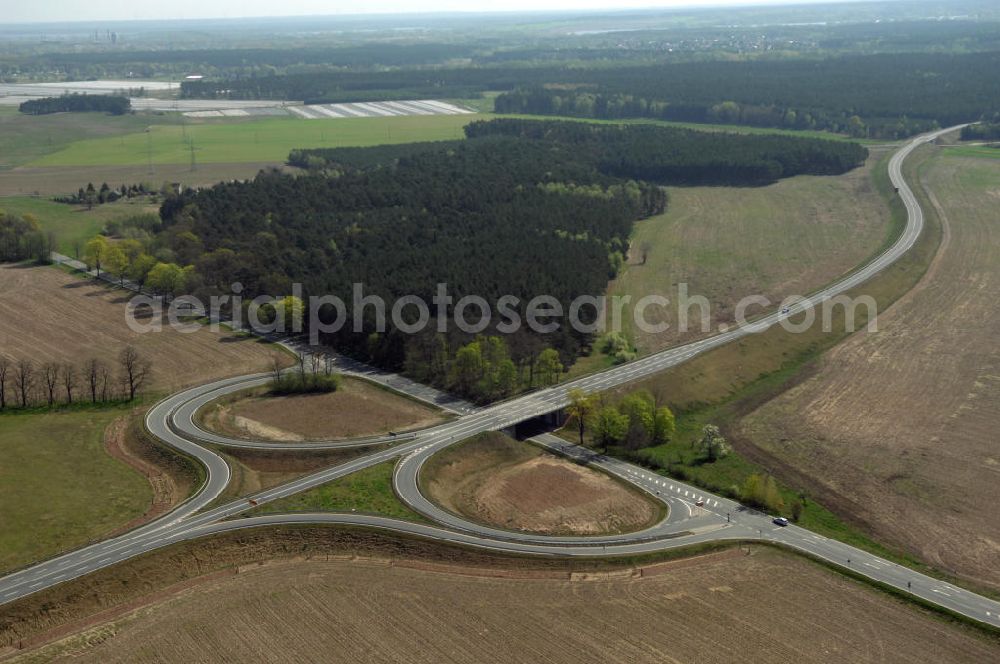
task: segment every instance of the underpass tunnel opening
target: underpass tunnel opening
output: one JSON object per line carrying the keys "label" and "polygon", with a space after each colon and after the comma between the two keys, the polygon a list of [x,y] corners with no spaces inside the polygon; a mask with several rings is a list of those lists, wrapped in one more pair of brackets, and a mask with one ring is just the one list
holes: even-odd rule
{"label": "underpass tunnel opening", "polygon": [[544,433],[550,433],[562,427],[565,423],[567,419],[564,409],[558,409],[554,411],[527,419],[503,430],[504,433],[518,440],[525,440]]}

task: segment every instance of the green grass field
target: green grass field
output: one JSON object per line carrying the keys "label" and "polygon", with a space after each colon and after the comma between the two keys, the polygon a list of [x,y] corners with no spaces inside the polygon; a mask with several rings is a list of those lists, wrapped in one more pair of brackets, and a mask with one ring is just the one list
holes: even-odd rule
{"label": "green grass field", "polygon": [[392,517],[401,519],[423,521],[422,517],[405,506],[396,496],[393,489],[392,476],[395,463],[390,461],[361,470],[341,479],[325,484],[305,492],[267,504],[255,510],[252,514],[264,514],[288,512],[355,512]]}
{"label": "green grass field", "polygon": [[112,140],[116,137],[143,131],[147,126],[180,122],[178,116],[142,114],[118,116],[110,116],[96,113],[78,114],[63,113],[44,116],[30,116],[19,113],[15,107],[0,107],[0,171],[20,166],[67,148],[72,143],[90,139]]}
{"label": "green grass field", "polygon": [[48,199],[23,196],[0,197],[0,210],[19,215],[31,214],[35,216],[44,231],[55,233],[59,252],[73,257],[75,245],[83,243],[101,231],[108,221],[118,219],[145,212],[157,212],[157,207],[148,205],[148,201],[142,199],[124,200],[111,204],[96,206],[89,211],[85,207],[62,204]]}
{"label": "green grass field", "polygon": [[[696,308],[692,314],[694,329],[685,334],[678,329],[677,308],[679,284],[687,284],[689,296],[704,296],[712,305],[713,325],[734,323],[734,307],[743,296],[763,294],[776,305],[786,296],[808,294],[858,266],[883,243],[890,228],[888,211],[872,180],[877,159],[871,158],[868,165],[841,176],[799,176],[765,187],[670,187],[667,213],[636,223],[632,236],[632,255],[625,269],[609,288],[609,296],[630,296],[635,303],[650,293],[667,297],[674,304],[666,309],[652,307],[646,317],[651,322],[667,322],[671,328],[660,334],[642,333],[627,314],[623,319],[624,331],[641,352],[650,352],[701,336]],[[642,260],[642,247],[648,247],[647,259]]]}
{"label": "green grass field", "polygon": [[121,526],[144,513],[152,498],[151,488],[143,477],[106,453],[103,444],[104,429],[115,419],[129,414],[129,408],[86,409],[49,413],[0,414],[0,503],[3,513],[0,531],[0,570],[9,570],[85,544]]}
{"label": "green grass field", "polygon": [[952,157],[969,157],[995,159],[1000,159],[1000,147],[986,146],[974,146],[958,145],[944,148],[944,155]]}
{"label": "green grass field", "polygon": [[77,141],[60,150],[33,160],[30,167],[145,164],[151,160],[155,164],[190,164],[192,144],[197,163],[284,162],[292,148],[366,146],[462,138],[464,125],[483,117],[479,115],[456,116],[427,116],[306,120],[287,117],[258,119],[247,121],[192,121],[175,125],[155,125],[149,129],[120,136]]}

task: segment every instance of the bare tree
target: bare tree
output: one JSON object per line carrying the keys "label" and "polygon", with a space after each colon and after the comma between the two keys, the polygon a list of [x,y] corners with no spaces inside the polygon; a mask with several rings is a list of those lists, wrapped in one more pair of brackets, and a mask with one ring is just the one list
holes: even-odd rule
{"label": "bare tree", "polygon": [[11,364],[9,360],[5,357],[0,357],[0,410],[6,409],[6,388]]}
{"label": "bare tree", "polygon": [[301,385],[305,385],[307,383],[306,366],[306,358],[304,354],[300,352],[298,355],[298,366],[299,380]]}
{"label": "bare tree", "polygon": [[15,383],[22,408],[27,407],[34,387],[35,375],[35,369],[34,364],[29,360],[23,359],[18,361],[15,366],[14,377]]}
{"label": "bare tree", "polygon": [[281,362],[278,356],[274,355],[271,359],[271,371],[273,375],[273,381],[279,381],[282,370]]}
{"label": "bare tree", "polygon": [[61,371],[62,379],[62,384],[65,392],[68,405],[73,403],[73,393],[77,383],[77,376],[76,367],[71,363],[65,363],[62,367]]}
{"label": "bare tree", "polygon": [[91,358],[84,366],[84,372],[91,396],[92,403],[96,404],[98,399],[98,395],[102,370],[107,371],[100,359]]}
{"label": "bare tree", "polygon": [[58,364],[54,362],[48,362],[43,365],[42,373],[48,404],[50,407],[54,405],[56,390],[59,384],[60,368]]}
{"label": "bare tree", "polygon": [[312,353],[310,356],[310,364],[311,372],[314,376],[318,374],[322,363],[322,358],[316,353]]}
{"label": "bare tree", "polygon": [[101,398],[102,403],[110,401],[111,394],[112,374],[110,368],[105,364],[101,363],[99,366],[98,380]]}
{"label": "bare tree", "polygon": [[151,363],[140,356],[138,352],[133,346],[129,345],[122,352],[119,357],[119,361],[124,385],[128,393],[130,401],[135,399],[136,395],[148,380],[151,369]]}
{"label": "bare tree", "polygon": [[335,365],[333,357],[329,355],[324,355],[324,372],[326,376],[331,376]]}

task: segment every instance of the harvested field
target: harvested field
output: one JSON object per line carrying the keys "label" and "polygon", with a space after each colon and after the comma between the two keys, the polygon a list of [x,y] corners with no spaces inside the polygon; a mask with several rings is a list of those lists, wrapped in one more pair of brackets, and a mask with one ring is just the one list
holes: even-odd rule
{"label": "harvested field", "polygon": [[608,476],[498,433],[480,435],[437,454],[421,470],[420,481],[430,498],[446,509],[471,519],[501,528],[538,533],[583,535],[630,532],[654,525],[663,515],[662,509],[645,496]]}
{"label": "harvested field", "polygon": [[199,414],[201,426],[218,433],[239,438],[280,442],[347,439],[430,426],[444,420],[441,411],[363,380],[344,378],[340,387],[334,393],[285,396],[270,396],[264,387],[227,397],[206,406]]}
{"label": "harvested field", "polygon": [[1000,317],[995,298],[1000,289],[1000,227],[995,216],[1000,193],[1000,162],[944,155],[930,161],[922,176],[945,228],[941,248],[922,281],[893,307],[879,315],[879,332],[856,334],[830,352],[812,376],[747,416],[738,428],[738,434],[817,486],[817,497],[854,520],[876,538],[898,546],[943,569],[980,584],[1000,589],[1000,513],[993,509],[1000,480],[1000,450],[996,434],[1000,427]]}
{"label": "harvested field", "polygon": [[874,151],[865,166],[840,176],[800,176],[765,187],[670,187],[670,204],[665,214],[639,222],[633,231],[632,252],[625,270],[610,286],[609,295],[631,296],[633,303],[650,294],[670,298],[670,307],[648,307],[646,317],[650,324],[669,322],[668,331],[654,335],[638,331],[630,314],[624,317],[625,328],[641,352],[651,352],[703,336],[697,306],[690,311],[691,329],[681,333],[677,323],[678,284],[687,284],[689,297],[704,296],[711,305],[711,332],[724,323],[731,325],[735,320],[734,306],[747,295],[764,295],[776,306],[789,295],[805,295],[855,268],[880,247],[890,230],[890,212],[872,179],[882,153]]}
{"label": "harvested field", "polygon": [[291,563],[246,569],[237,575],[217,575],[119,617],[12,660],[23,663],[68,658],[82,662],[204,661],[225,656],[232,661],[326,661],[335,652],[337,661],[370,662],[672,662],[984,662],[1000,658],[999,644],[964,627],[947,624],[911,606],[788,554],[760,548],[751,556],[728,552],[631,571],[575,575],[560,570],[508,576],[478,570],[399,560],[339,560]]}
{"label": "harvested field", "polygon": [[51,268],[3,265],[0,270],[0,353],[12,359],[31,358],[37,363],[53,361],[81,363],[89,358],[98,358],[114,366],[121,351],[128,344],[134,345],[141,354],[152,362],[153,375],[149,390],[171,392],[186,386],[224,377],[268,370],[272,357],[278,356],[286,363],[292,363],[289,356],[257,340],[223,332],[214,334],[208,327],[191,334],[180,334],[165,325],[162,332],[141,334],[132,331],[126,324],[125,313],[128,294]]}

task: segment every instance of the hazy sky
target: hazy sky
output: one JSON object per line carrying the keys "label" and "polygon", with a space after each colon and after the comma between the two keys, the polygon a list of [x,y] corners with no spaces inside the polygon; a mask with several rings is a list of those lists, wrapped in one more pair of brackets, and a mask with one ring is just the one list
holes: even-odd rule
{"label": "hazy sky", "polygon": [[[467,11],[504,11],[666,7],[777,4],[788,4],[792,0],[619,0],[506,0],[502,3],[477,0],[267,0],[2,0],[4,7],[0,17],[0,23],[46,21],[158,19],[310,15],[404,12]],[[832,0],[797,0],[797,4],[828,2]]]}

